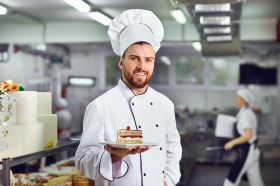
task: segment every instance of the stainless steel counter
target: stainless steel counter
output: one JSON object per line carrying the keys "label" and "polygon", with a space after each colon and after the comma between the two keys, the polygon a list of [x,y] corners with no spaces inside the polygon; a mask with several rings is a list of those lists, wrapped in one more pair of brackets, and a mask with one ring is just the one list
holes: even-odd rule
{"label": "stainless steel counter", "polygon": [[[58,146],[54,148],[48,149],[41,151],[16,157],[10,158],[3,158],[1,163],[0,161],[0,163],[2,166],[2,170],[0,170],[0,179],[4,180],[3,181],[3,185],[9,185],[10,183],[10,167],[11,167],[28,162],[29,161],[30,161],[57,154],[61,152],[77,148],[79,144],[79,140],[71,140],[71,138],[68,139],[63,139],[58,141]],[[77,139],[80,138],[80,135],[72,137]]]}

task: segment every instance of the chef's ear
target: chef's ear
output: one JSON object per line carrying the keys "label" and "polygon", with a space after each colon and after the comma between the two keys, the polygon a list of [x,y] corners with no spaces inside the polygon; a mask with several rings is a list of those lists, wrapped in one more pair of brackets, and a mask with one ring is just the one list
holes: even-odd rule
{"label": "chef's ear", "polygon": [[118,64],[119,67],[122,71],[123,69],[124,58],[120,58],[120,60]]}

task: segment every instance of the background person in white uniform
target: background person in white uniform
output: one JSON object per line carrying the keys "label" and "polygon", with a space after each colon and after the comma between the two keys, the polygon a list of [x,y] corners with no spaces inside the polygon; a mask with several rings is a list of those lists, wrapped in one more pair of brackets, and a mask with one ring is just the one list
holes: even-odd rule
{"label": "background person in white uniform", "polygon": [[240,109],[240,110],[237,116],[237,122],[235,128],[235,132],[236,138],[232,140],[225,144],[224,149],[229,150],[233,148],[237,151],[237,156],[234,162],[231,167],[230,171],[227,178],[224,182],[224,186],[237,186],[240,182],[241,179],[248,180],[251,186],[264,186],[260,173],[259,161],[260,151],[257,145],[257,119],[253,111],[249,108],[250,104],[254,101],[254,97],[252,93],[247,89],[242,89],[237,92],[236,100],[236,104]]}
{"label": "background person in white uniform", "polygon": [[[72,116],[70,112],[67,108],[68,104],[67,100],[61,97],[58,97],[56,101],[56,107],[57,113],[56,111],[58,122],[58,139],[68,138],[71,137],[70,127],[72,118]],[[56,161],[59,161],[64,160],[68,158],[68,151],[64,151],[54,157],[56,157]]]}
{"label": "background person in white uniform", "polygon": [[60,96],[57,100],[56,106],[57,112],[56,112],[58,120],[58,138],[60,139],[64,138],[68,138],[71,136],[70,129],[69,129],[71,124],[72,116],[69,110],[67,110],[68,103],[67,100],[61,97]]}
{"label": "background person in white uniform", "polygon": [[[179,162],[181,158],[182,150],[180,142],[180,137],[176,125],[174,109],[173,103],[165,96],[148,86],[148,83],[153,74],[155,57],[155,52],[160,48],[160,42],[163,38],[163,27],[160,21],[152,12],[144,10],[127,10],[113,20],[109,27],[108,33],[115,53],[121,57],[118,65],[122,72],[122,78],[119,80],[118,85],[96,99],[87,106],[83,126],[83,132],[80,144],[76,152],[76,165],[79,170],[88,177],[95,180],[95,186],[102,186],[174,186],[180,181],[180,173]],[[113,148],[107,145],[105,148],[97,142],[104,141],[111,141],[116,142],[118,130],[127,128],[125,127],[130,124],[130,130],[143,130],[143,141],[157,143],[160,145],[153,147],[141,148],[141,146],[135,149],[123,149]]]}

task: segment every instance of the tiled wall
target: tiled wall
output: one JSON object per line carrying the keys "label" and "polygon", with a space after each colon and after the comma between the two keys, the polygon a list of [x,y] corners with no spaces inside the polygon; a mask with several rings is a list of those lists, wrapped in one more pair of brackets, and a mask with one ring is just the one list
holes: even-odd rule
{"label": "tiled wall", "polygon": [[41,57],[37,57],[33,55],[27,54],[20,51],[16,53],[14,53],[13,47],[12,43],[9,48],[9,55],[10,53],[9,60],[6,62],[1,62],[0,65],[0,80],[1,82],[6,79],[12,79],[16,82],[19,83],[24,86],[25,85],[27,80],[30,79],[39,78],[43,76],[44,74],[44,61]]}

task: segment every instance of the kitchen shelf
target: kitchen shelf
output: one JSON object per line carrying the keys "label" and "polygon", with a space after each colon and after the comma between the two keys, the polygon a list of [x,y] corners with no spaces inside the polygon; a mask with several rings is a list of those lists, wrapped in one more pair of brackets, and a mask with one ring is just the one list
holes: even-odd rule
{"label": "kitchen shelf", "polygon": [[234,117],[238,112],[238,110],[233,110],[234,109],[230,110],[219,110],[215,111],[211,110],[195,110],[194,115],[213,115],[215,116],[221,114],[233,115]]}
{"label": "kitchen shelf", "polygon": [[57,154],[61,152],[66,151],[77,148],[79,144],[79,140],[72,140],[70,139],[80,138],[77,136],[73,137],[64,139],[58,141],[58,146],[54,148],[48,149],[41,151],[16,157],[10,158],[3,158],[1,163],[0,161],[0,165],[2,165],[2,170],[0,170],[0,180],[2,179],[3,184],[4,186],[8,186],[10,183],[10,167],[11,167],[28,162],[34,160],[53,155]]}

